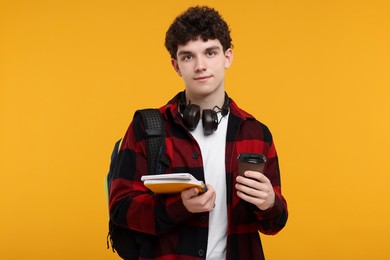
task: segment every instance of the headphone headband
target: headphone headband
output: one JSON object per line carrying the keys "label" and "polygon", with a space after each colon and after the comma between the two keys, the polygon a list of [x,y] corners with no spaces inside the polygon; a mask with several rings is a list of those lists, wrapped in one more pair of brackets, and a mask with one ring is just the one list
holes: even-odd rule
{"label": "headphone headband", "polygon": [[230,100],[226,92],[225,93],[224,103],[221,109],[221,114],[223,117],[227,115],[229,111],[229,106]]}
{"label": "headphone headband", "polygon": [[[228,114],[229,110],[229,106],[230,100],[226,92],[225,93],[224,102],[222,108],[220,108],[222,117],[223,116],[225,116]],[[180,112],[183,112],[186,108],[187,107],[191,105],[191,100],[187,105],[186,100],[185,92],[184,90],[181,94],[181,96],[179,102],[179,106]],[[219,108],[218,106],[215,107]]]}

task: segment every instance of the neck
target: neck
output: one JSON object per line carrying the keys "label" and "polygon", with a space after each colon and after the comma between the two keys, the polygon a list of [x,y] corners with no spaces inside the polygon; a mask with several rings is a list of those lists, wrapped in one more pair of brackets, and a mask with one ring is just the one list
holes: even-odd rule
{"label": "neck", "polygon": [[204,95],[191,93],[187,91],[186,92],[186,97],[187,105],[190,101],[192,105],[193,104],[196,104],[200,106],[201,110],[208,109],[212,109],[216,106],[220,107],[221,109],[223,105],[225,100],[225,94],[224,89],[222,89],[206,95]]}

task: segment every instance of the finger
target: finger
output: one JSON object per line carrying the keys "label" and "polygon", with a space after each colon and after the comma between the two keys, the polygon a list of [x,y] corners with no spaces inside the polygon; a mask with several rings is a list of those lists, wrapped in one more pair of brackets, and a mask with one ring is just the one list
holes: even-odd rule
{"label": "finger", "polygon": [[249,195],[243,192],[239,191],[237,191],[237,193],[238,197],[239,197],[244,200],[255,205],[258,205],[264,203],[265,200],[264,199],[252,196]]}
{"label": "finger", "polygon": [[212,185],[210,184],[206,184],[207,188],[207,191],[210,191],[215,192],[215,191]]}
{"label": "finger", "polygon": [[252,187],[245,185],[240,184],[236,184],[236,188],[238,192],[239,191],[253,197],[257,197],[260,195],[258,194],[260,191]]}
{"label": "finger", "polygon": [[268,178],[262,173],[254,171],[246,171],[245,170],[244,175],[246,178],[250,178],[258,181],[261,182],[265,183],[270,182]]}
{"label": "finger", "polygon": [[182,191],[181,195],[183,199],[189,199],[199,194],[199,190],[196,188],[192,188]]}
{"label": "finger", "polygon": [[244,186],[246,186],[254,189],[261,190],[264,183],[260,182],[259,180],[255,180],[251,178],[241,177],[237,177],[237,183],[235,183]]}
{"label": "finger", "polygon": [[263,174],[259,172],[255,171],[248,171],[250,170],[246,171],[245,170],[244,175],[245,177],[253,179],[260,181],[261,179],[261,177]]}
{"label": "finger", "polygon": [[255,197],[251,196],[246,193],[242,191],[239,191],[238,189],[237,193],[238,197],[239,197],[244,200],[248,202],[254,203],[256,199]]}
{"label": "finger", "polygon": [[243,178],[243,180],[239,181],[237,181],[235,188],[237,189],[247,193],[248,189],[252,189],[254,191],[250,192],[252,193],[256,191],[263,192],[268,192],[272,189],[272,185],[269,183],[263,183],[259,181],[247,178]]}
{"label": "finger", "polygon": [[205,206],[208,210],[208,211],[214,208],[216,197],[216,193],[214,189],[211,185],[207,185],[208,189],[206,193],[200,195],[201,197],[202,195],[204,200],[203,202]]}

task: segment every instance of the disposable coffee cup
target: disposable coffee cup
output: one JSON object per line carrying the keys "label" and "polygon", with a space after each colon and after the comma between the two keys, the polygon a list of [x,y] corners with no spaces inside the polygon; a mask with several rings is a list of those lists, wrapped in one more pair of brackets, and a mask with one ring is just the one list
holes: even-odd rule
{"label": "disposable coffee cup", "polygon": [[266,163],[266,158],[264,155],[255,153],[240,153],[238,157],[238,173],[240,176],[244,176],[244,172],[248,170],[253,171],[255,171],[263,173],[264,167],[265,161]]}

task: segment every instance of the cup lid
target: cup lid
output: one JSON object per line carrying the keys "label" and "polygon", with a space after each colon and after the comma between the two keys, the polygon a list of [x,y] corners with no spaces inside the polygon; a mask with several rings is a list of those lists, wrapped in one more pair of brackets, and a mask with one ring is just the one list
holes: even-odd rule
{"label": "cup lid", "polygon": [[253,163],[265,163],[266,161],[266,157],[264,155],[255,153],[240,153],[237,159],[242,162]]}

